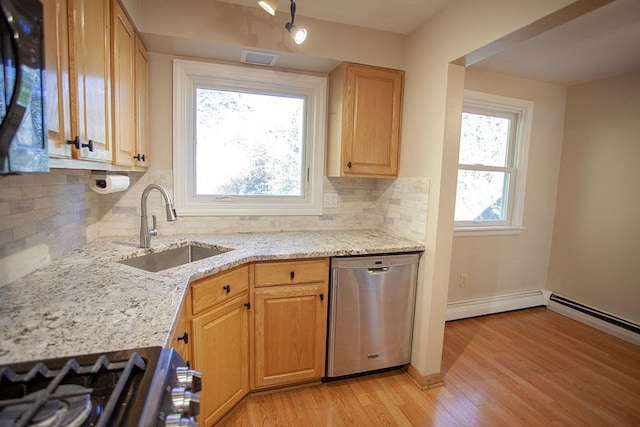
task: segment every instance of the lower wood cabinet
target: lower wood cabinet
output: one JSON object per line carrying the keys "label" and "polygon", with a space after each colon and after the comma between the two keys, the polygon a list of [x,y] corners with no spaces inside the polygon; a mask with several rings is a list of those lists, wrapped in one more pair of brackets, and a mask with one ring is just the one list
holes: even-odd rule
{"label": "lower wood cabinet", "polygon": [[255,289],[255,351],[255,388],[264,388],[318,379],[322,377],[324,372],[326,333],[327,284],[307,284],[292,286],[281,286]]}
{"label": "lower wood cabinet", "polygon": [[176,319],[170,341],[170,346],[176,350],[187,363],[187,366],[192,367],[192,362],[190,344],[192,340],[192,335],[190,313],[190,308],[187,299],[183,304],[181,309]]}
{"label": "lower wood cabinet", "polygon": [[211,426],[218,421],[253,389],[262,389],[317,380],[324,375],[328,294],[329,259],[323,258],[310,260],[267,262],[242,266],[197,280],[190,285],[172,333],[170,344],[189,362],[191,368],[202,372],[202,389],[200,393],[200,415],[196,418],[201,426]]}
{"label": "lower wood cabinet", "polygon": [[203,388],[200,394],[200,413],[198,420],[201,425],[208,426],[212,425],[217,421],[249,392],[249,324],[248,295],[243,295],[193,319],[193,355],[194,367],[202,373],[202,380]]}
{"label": "lower wood cabinet", "polygon": [[250,335],[249,322],[250,299],[249,284],[249,266],[245,265],[221,273],[203,278],[191,284],[185,304],[190,308],[192,337],[190,341],[191,351],[192,367],[202,373],[202,389],[200,393],[200,415],[196,418],[201,426],[212,426],[249,392],[250,355],[249,344]]}
{"label": "lower wood cabinet", "polygon": [[[254,385],[256,389],[292,384],[320,379],[324,375],[328,297],[328,259],[255,264],[254,319]],[[279,277],[282,281],[272,280]]]}

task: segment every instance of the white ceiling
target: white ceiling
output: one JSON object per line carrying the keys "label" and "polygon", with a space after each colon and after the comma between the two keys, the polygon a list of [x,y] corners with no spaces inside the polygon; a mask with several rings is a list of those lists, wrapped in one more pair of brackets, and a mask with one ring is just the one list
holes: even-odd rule
{"label": "white ceiling", "polygon": [[[510,48],[475,65],[480,68],[542,81],[566,85],[571,85],[640,69],[640,0],[617,0],[609,4],[559,27]],[[298,17],[306,17],[404,34],[410,33],[455,0],[296,0]],[[218,0],[227,3],[257,7],[257,0]],[[278,11],[287,13],[289,9],[289,1],[280,0]]]}
{"label": "white ceiling", "polygon": [[[317,0],[295,0],[296,6],[296,17],[304,16],[326,21],[363,27],[403,34],[408,34],[454,0]],[[225,3],[247,6],[258,7],[257,0],[218,0]],[[290,0],[279,0],[278,11],[288,13],[290,5]]]}
{"label": "white ceiling", "polygon": [[635,70],[640,70],[640,0],[617,0],[594,11],[497,54],[475,65],[479,68],[567,86],[616,75]]}

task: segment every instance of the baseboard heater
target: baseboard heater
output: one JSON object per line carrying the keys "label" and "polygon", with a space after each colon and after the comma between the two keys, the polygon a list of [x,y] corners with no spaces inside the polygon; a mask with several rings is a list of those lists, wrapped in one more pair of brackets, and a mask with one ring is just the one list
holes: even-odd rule
{"label": "baseboard heater", "polygon": [[556,294],[551,294],[550,300],[562,305],[573,309],[613,325],[627,330],[640,335],[640,325],[628,321],[585,305],[571,300]]}

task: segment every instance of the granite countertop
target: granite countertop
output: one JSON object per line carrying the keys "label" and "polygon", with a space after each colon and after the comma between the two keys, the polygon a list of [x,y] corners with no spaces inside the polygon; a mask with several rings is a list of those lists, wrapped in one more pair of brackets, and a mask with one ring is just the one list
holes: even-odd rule
{"label": "granite countertop", "polygon": [[[192,281],[248,262],[271,260],[418,251],[424,250],[424,245],[373,229],[365,230],[251,233],[159,237],[153,238],[151,250],[139,249],[137,238],[106,238],[95,241],[24,277],[0,288],[0,364],[81,354],[150,346],[165,346],[188,284]],[[234,249],[217,256],[155,273],[151,273],[118,263],[117,261],[182,245],[194,243]]]}

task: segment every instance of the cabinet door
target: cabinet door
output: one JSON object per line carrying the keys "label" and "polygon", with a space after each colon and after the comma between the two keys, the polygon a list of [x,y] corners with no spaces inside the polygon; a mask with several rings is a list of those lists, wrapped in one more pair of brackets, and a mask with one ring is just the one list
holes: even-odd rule
{"label": "cabinet door", "polygon": [[140,39],[136,36],[135,63],[135,71],[136,107],[135,117],[137,134],[136,141],[136,156],[137,154],[136,166],[145,167],[149,167],[150,163],[149,154],[150,150],[149,141],[149,84],[148,73],[149,61],[147,52]]}
{"label": "cabinet door", "polygon": [[190,346],[192,342],[193,338],[189,316],[187,311],[188,299],[185,298],[182,308],[177,318],[171,335],[171,339],[169,345],[177,351],[187,363],[187,366],[191,367],[191,359],[192,361]]}
{"label": "cabinet door", "polygon": [[49,157],[71,158],[71,147],[67,144],[67,140],[71,139],[70,128],[69,75],[68,52],[67,17],[67,0],[44,0],[43,5],[45,40],[46,90],[47,88],[46,101],[47,121],[49,145]]}
{"label": "cabinet door", "polygon": [[327,152],[327,176],[395,177],[398,173],[398,167],[404,71],[344,62],[330,73],[329,90],[329,106],[330,110]]}
{"label": "cabinet door", "polygon": [[398,163],[403,75],[400,71],[351,64],[347,69],[346,80],[346,103],[343,118],[343,165],[345,174],[387,176],[396,176]]}
{"label": "cabinet door", "polygon": [[111,106],[110,35],[110,0],[69,0],[69,53],[71,104],[71,133],[73,137],[79,136],[83,143],[93,142],[94,149],[91,153],[87,147],[80,150],[73,149],[73,158],[82,158],[112,163]]}
{"label": "cabinet door", "polygon": [[135,123],[136,108],[135,73],[136,43],[136,35],[132,25],[118,2],[113,1],[113,35],[112,39],[113,45],[113,87],[113,119],[114,153],[113,160],[115,164],[123,166],[133,166],[136,153],[136,145],[137,133]]}
{"label": "cabinet door", "polygon": [[255,388],[265,388],[278,385],[321,379],[324,370],[326,334],[327,294],[327,283],[267,287],[255,289],[255,338]]}
{"label": "cabinet door", "polygon": [[244,295],[193,319],[193,356],[194,368],[201,372],[203,388],[200,394],[201,398],[200,413],[198,420],[201,425],[210,426],[218,420],[248,393],[249,389],[249,311],[247,307],[248,295]]}

